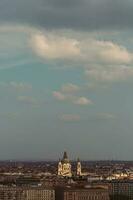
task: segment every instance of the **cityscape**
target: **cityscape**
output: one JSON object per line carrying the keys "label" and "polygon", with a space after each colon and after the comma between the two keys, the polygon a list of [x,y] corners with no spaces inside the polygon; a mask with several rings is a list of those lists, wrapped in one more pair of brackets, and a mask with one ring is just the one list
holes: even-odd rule
{"label": "cityscape", "polygon": [[133,0],[0,0],[0,200],[133,200]]}
{"label": "cityscape", "polygon": [[33,161],[29,162],[11,161],[0,162],[0,199],[5,200],[70,200],[115,200],[120,199],[127,200],[125,199],[133,200],[133,162],[129,161],[80,161],[79,157],[76,161],[70,161],[67,152],[64,152],[61,160],[57,161]]}

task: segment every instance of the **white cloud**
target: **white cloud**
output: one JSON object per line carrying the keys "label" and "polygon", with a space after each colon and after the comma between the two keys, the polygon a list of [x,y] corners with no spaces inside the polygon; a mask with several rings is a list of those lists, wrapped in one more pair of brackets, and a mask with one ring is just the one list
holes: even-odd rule
{"label": "white cloud", "polygon": [[59,91],[55,91],[54,90],[53,95],[57,100],[62,101],[66,100],[66,96],[60,92]]}
{"label": "white cloud", "polygon": [[[61,60],[66,64],[68,60],[68,66],[81,66],[90,79],[90,77],[98,81],[100,80],[109,81],[126,80],[131,77],[133,77],[132,67],[133,61],[133,53],[129,51],[126,47],[118,44],[109,40],[100,40],[93,38],[91,34],[87,34],[79,33],[80,37],[77,37],[77,33],[73,31],[73,32],[70,31],[66,33],[62,31],[55,31],[53,32],[47,31],[40,33],[39,31],[32,34],[31,45],[35,53],[40,56],[46,60],[52,61],[53,59],[56,64]],[[62,86],[62,92],[68,93],[75,92],[79,89],[73,85],[71,84]],[[102,66],[104,67],[97,67]]]}
{"label": "white cloud", "polygon": [[103,67],[103,68],[101,67],[88,70],[85,71],[86,78],[87,77],[89,78],[87,79],[98,81],[110,82],[115,81],[122,81],[126,80],[130,78],[133,78],[133,68],[131,67],[121,66],[117,67],[119,66],[115,67],[113,67],[107,68]]}
{"label": "white cloud", "polygon": [[[57,66],[62,61],[60,66],[79,66],[83,68],[81,69],[86,70],[87,76],[93,78],[98,81],[101,80],[107,81],[128,80],[130,77],[133,78],[132,66],[133,64],[133,52],[124,46],[110,40],[101,40],[97,39],[97,36],[100,36],[101,33],[93,35],[89,33],[78,32],[69,30],[57,30],[47,31],[44,29],[39,30],[33,27],[27,26],[11,25],[7,24],[0,27],[1,40],[1,45],[0,50],[1,58],[5,61],[0,65],[0,69],[18,66],[34,62],[28,57],[18,60],[16,55],[22,56],[24,51],[28,53],[32,49],[35,53],[37,57],[41,57],[48,61]],[[70,94],[70,90],[73,92],[78,90],[71,85],[62,87],[62,91],[69,92]],[[104,66],[99,68],[96,66]]]}
{"label": "white cloud", "polygon": [[92,35],[85,35],[85,38],[83,33],[80,33],[80,37],[76,38],[76,32],[71,32],[70,30],[68,35],[67,33],[67,36],[64,30],[64,37],[62,31],[54,32],[50,32],[46,31],[41,33],[39,31],[34,34],[33,33],[31,40],[31,45],[35,53],[45,59],[49,59],[50,60],[55,59],[59,60],[62,59],[74,61],[77,63],[79,62],[84,65],[88,63],[96,64],[97,63],[103,63],[108,65],[113,64],[128,64],[132,62],[133,60],[133,54],[127,50],[124,46],[118,44],[111,41],[98,40],[92,37]]}
{"label": "white cloud", "polygon": [[57,35],[55,36],[49,33],[49,36],[42,34],[36,34],[32,36],[31,43],[32,47],[37,54],[42,57],[46,59],[74,59],[72,58],[80,55],[80,50],[78,46],[78,42],[77,40],[64,37],[58,37]]}
{"label": "white cloud", "polygon": [[82,44],[82,49],[84,52],[84,57],[89,60],[87,61],[93,63],[91,64],[103,63],[107,65],[114,64],[128,64],[132,62],[133,56],[124,46],[121,46],[117,44],[110,41],[103,41],[97,40],[92,38],[87,41],[84,41]]}
{"label": "white cloud", "polygon": [[[109,40],[100,40],[96,39],[96,34],[94,38],[89,32],[85,34],[82,32],[78,32],[70,30],[57,30],[47,31],[44,29],[40,30],[30,26],[24,26],[16,25],[12,24],[12,25],[7,24],[0,27],[0,33],[2,33],[2,44],[3,44],[2,48],[5,48],[6,46],[13,51],[17,48],[20,52],[24,48],[32,47],[32,48],[37,55],[49,60],[56,59],[58,60],[63,59],[74,61],[81,64],[86,65],[89,63],[95,64],[101,62],[107,64],[128,64],[133,62],[133,54],[124,46],[118,44]],[[18,37],[18,33],[22,36],[22,38]],[[4,36],[8,36],[8,42]],[[15,39],[17,35],[17,43]],[[98,33],[102,35],[105,33]],[[5,41],[3,43],[3,36]],[[23,37],[23,43],[21,40]]]}
{"label": "white cloud", "polygon": [[68,114],[62,114],[64,115],[60,116],[60,120],[67,122],[76,122],[80,121],[80,115]]}
{"label": "white cloud", "polygon": [[73,103],[79,105],[87,105],[92,104],[92,101],[89,99],[85,97],[80,97],[76,99],[75,99]]}
{"label": "white cloud", "polygon": [[53,94],[54,98],[59,101],[64,101],[72,103],[77,105],[81,105],[85,106],[86,105],[93,104],[91,100],[85,97],[79,97],[72,94],[68,94],[68,93],[65,94],[59,91],[54,91]]}

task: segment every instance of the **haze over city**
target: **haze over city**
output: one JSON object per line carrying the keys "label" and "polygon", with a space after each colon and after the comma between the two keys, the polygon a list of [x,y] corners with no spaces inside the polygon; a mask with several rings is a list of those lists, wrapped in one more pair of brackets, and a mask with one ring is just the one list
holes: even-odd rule
{"label": "haze over city", "polygon": [[133,2],[129,0],[38,0],[0,0],[0,160],[14,159],[18,160],[43,160],[47,159],[58,160],[62,153],[65,149],[69,154],[71,159],[92,160],[132,160],[133,144],[132,146],[133,136],[133,52]]}

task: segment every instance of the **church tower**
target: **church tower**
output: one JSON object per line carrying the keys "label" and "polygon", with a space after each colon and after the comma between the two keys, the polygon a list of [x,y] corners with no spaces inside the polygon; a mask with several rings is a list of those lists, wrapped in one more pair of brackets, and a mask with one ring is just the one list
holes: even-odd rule
{"label": "church tower", "polygon": [[77,176],[81,176],[82,172],[81,171],[81,163],[79,159],[77,161],[77,171],[76,172]]}
{"label": "church tower", "polygon": [[58,174],[59,176],[62,175],[62,165],[61,161],[59,161],[58,166]]}
{"label": "church tower", "polygon": [[71,164],[68,158],[67,153],[68,152],[64,152],[63,158],[60,162],[59,160],[58,167],[58,175],[66,177],[71,177],[72,176],[71,169]]}

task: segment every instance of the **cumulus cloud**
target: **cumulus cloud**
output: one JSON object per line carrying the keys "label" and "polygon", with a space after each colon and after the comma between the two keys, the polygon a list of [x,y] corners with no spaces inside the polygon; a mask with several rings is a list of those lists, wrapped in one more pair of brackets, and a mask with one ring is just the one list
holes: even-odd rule
{"label": "cumulus cloud", "polygon": [[64,114],[60,116],[60,120],[67,122],[76,122],[80,121],[80,115],[70,114]]}
{"label": "cumulus cloud", "polygon": [[36,53],[46,59],[72,59],[72,58],[80,55],[80,50],[78,46],[78,42],[77,40],[64,37],[60,37],[52,35],[47,36],[43,34],[36,34],[32,36],[31,43],[32,47]]}
{"label": "cumulus cloud", "polygon": [[87,105],[92,104],[92,101],[89,99],[85,97],[80,97],[76,99],[75,99],[73,103],[79,105]]}
{"label": "cumulus cloud", "polygon": [[[124,46],[111,41],[112,40],[101,40],[94,38],[88,34],[84,35],[80,33],[80,37],[76,37],[76,32],[68,32],[68,34],[65,34],[65,31],[51,32],[46,31],[39,34],[35,34],[32,36],[31,43],[33,49],[35,53],[39,56],[50,62],[54,60],[54,63],[58,64],[58,62],[63,61],[66,65],[70,67],[80,66],[84,70],[86,75],[90,80],[103,81],[108,81],[108,82],[120,80],[127,80],[133,77],[133,72],[132,68],[133,62],[133,53],[128,49]],[[77,91],[80,89],[75,85],[70,84],[62,86],[61,92],[66,93],[72,93]],[[65,98],[60,94],[61,98]]]}
{"label": "cumulus cloud", "polygon": [[93,80],[100,82],[109,82],[118,81],[122,81],[133,78],[133,69],[132,67],[120,66],[115,66],[117,67],[104,68],[106,67],[101,68],[101,67],[88,70],[85,71],[85,74],[88,79]]}
{"label": "cumulus cloud", "polygon": [[65,83],[67,84],[63,84],[60,89],[59,91],[54,91],[53,94],[54,98],[55,98],[60,101],[68,100],[69,101],[73,101],[75,98],[76,97],[72,94],[74,94],[80,90],[80,87],[74,84],[70,83]]}
{"label": "cumulus cloud", "polygon": [[55,91],[54,90],[53,95],[56,99],[60,101],[64,101],[66,98],[66,96],[60,92],[59,91]]}
{"label": "cumulus cloud", "polygon": [[116,44],[111,41],[107,41],[97,40],[92,38],[91,40],[91,38],[87,41],[88,40],[81,42],[81,52],[84,52],[83,57],[89,62],[93,64],[99,63],[108,64],[106,65],[114,64],[118,64],[116,65],[123,64],[128,64],[132,62],[133,58],[132,52],[131,54],[124,46]]}
{"label": "cumulus cloud", "polygon": [[[108,40],[101,40],[95,39],[91,36],[87,35],[85,37],[81,34],[79,38],[75,36],[73,31],[73,37],[71,37],[71,31],[66,35],[62,36],[63,32],[58,31],[58,36],[56,32],[52,33],[47,32],[40,34],[36,34],[33,36],[31,41],[32,47],[35,53],[40,56],[47,60],[52,61],[53,59],[56,64],[60,61],[67,63],[68,61],[68,66],[82,66],[82,69],[85,70],[86,78],[87,76],[90,80],[103,81],[108,81],[108,82],[120,80],[127,80],[131,77],[132,79],[133,75],[132,65],[133,63],[133,53],[129,51],[126,47],[113,42]],[[78,86],[71,84],[66,85],[62,86],[61,92],[66,93],[71,93],[75,92],[79,90]],[[64,95],[60,94],[56,94],[60,98],[64,100]]]}
{"label": "cumulus cloud", "polygon": [[56,100],[60,101],[73,102],[74,102],[74,101],[76,97],[75,95],[67,93],[63,93],[62,91],[55,91],[53,92],[53,96]]}
{"label": "cumulus cloud", "polygon": [[[133,53],[129,49],[124,46],[110,40],[100,40],[95,38],[90,34],[84,34],[80,31],[78,34],[74,31],[69,30],[58,30],[50,31],[44,29],[40,30],[27,26],[6,26],[2,26],[0,29],[0,33],[2,33],[1,43],[3,44],[0,50],[4,48],[6,53],[9,49],[9,55],[4,56],[2,55],[3,62],[0,66],[0,68],[15,67],[13,66],[25,65],[32,62],[28,57],[24,60],[13,59],[13,55],[17,55],[16,50],[20,53],[19,57],[23,51],[23,47],[27,53],[27,49],[32,48],[38,59],[38,56],[44,59],[44,61],[50,62],[57,66],[61,62],[61,66],[63,65],[71,67],[80,66],[84,70],[86,75],[89,79],[98,81],[102,80],[110,82],[120,80],[127,80],[133,77],[133,72],[132,68],[133,62]],[[78,86],[71,84],[62,86],[62,92],[69,93],[73,93],[79,90]],[[9,36],[9,32],[13,34],[9,40],[7,44],[7,39],[3,33],[8,33],[7,36]],[[22,35],[24,41],[22,46],[21,41],[20,33],[24,33]],[[17,39],[17,43],[15,42],[16,36],[14,33],[19,33],[19,37]],[[12,53],[14,48],[15,52],[10,54],[10,50]],[[13,86],[17,88],[24,86],[20,86]],[[7,61],[7,56],[8,58],[8,64]]]}
{"label": "cumulus cloud", "polygon": [[[74,38],[74,35],[71,39],[71,35],[65,36],[65,33],[63,38],[61,33],[56,34],[58,33],[46,32],[48,33],[36,34],[32,35],[31,44],[32,48],[36,54],[44,58],[44,59],[53,60],[61,60],[63,59],[71,61],[78,63],[78,62],[85,65],[90,64],[88,63],[95,64],[100,63],[109,65],[114,64],[120,65],[121,64],[130,64],[133,60],[133,54],[127,50],[124,46],[116,44],[111,41],[105,41],[99,40],[92,38],[88,35],[88,37],[85,37],[81,36],[80,39]],[[76,31],[75,34],[76,36]]]}
{"label": "cumulus cloud", "polygon": [[55,91],[53,92],[53,96],[56,100],[60,101],[64,101],[69,102],[76,105],[84,105],[82,106],[93,104],[93,102],[89,99],[85,97],[82,96],[82,97],[77,96],[71,93],[72,92],[71,90],[69,94],[67,89],[67,91],[68,92],[64,93],[61,91]]}

